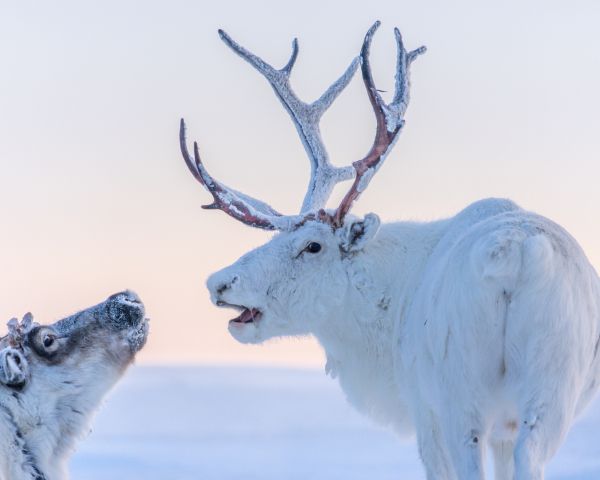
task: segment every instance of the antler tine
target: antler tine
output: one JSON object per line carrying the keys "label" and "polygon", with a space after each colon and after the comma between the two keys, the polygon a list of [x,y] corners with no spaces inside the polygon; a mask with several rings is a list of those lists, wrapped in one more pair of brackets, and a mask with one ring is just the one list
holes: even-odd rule
{"label": "antler tine", "polygon": [[280,69],[276,69],[237,43],[223,30],[219,30],[220,37],[231,49],[249,63],[266,78],[291,117],[294,123],[311,163],[311,176],[301,209],[301,213],[307,213],[324,207],[336,183],[353,178],[355,173],[352,167],[334,167],[329,161],[328,155],[320,135],[319,121],[323,114],[351,80],[359,64],[359,59],[355,58],[340,78],[330,86],[320,98],[311,104],[306,103],[299,99],[290,86],[289,78],[298,54],[298,44],[297,39],[293,40],[291,57],[285,66]]}
{"label": "antler tine", "polygon": [[344,217],[350,209],[353,203],[367,187],[373,176],[378,170],[393,147],[404,125],[404,115],[409,102],[409,91],[410,85],[409,76],[411,63],[421,54],[427,50],[424,46],[410,52],[405,50],[400,32],[396,27],[394,31],[397,45],[397,60],[395,82],[395,93],[391,104],[386,104],[379,93],[374,83],[369,59],[370,47],[373,36],[380,25],[380,21],[376,21],[366,34],[360,54],[362,75],[369,99],[372,105],[377,125],[374,143],[366,156],[362,159],[353,163],[356,174],[353,185],[342,200],[333,217],[333,224],[338,227],[342,225]]}
{"label": "antler tine", "polygon": [[8,337],[9,345],[14,348],[18,348],[21,343],[21,336],[19,320],[16,318],[12,318],[7,322],[8,332]]}
{"label": "antler tine", "polygon": [[228,187],[214,179],[208,172],[202,162],[199,154],[197,142],[194,142],[194,157],[193,160],[187,148],[185,120],[181,119],[179,136],[181,152],[188,167],[193,175],[213,196],[213,203],[201,207],[207,209],[219,209],[236,219],[248,225],[267,230],[283,230],[290,229],[293,224],[301,220],[299,216],[284,216],[265,203],[250,196],[237,191]]}
{"label": "antler tine", "polygon": [[23,317],[21,322],[16,318],[12,318],[7,322],[8,332],[7,336],[9,345],[14,348],[23,348],[24,335],[28,333],[33,327],[37,325],[33,320],[33,315],[28,311]]}

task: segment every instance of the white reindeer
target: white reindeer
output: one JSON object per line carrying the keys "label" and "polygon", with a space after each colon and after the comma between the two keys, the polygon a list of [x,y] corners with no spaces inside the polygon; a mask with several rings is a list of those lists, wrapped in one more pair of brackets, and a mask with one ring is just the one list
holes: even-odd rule
{"label": "white reindeer", "polygon": [[112,296],[102,303],[44,327],[33,323],[31,314],[27,314],[20,324],[15,318],[9,322],[9,333],[0,340],[0,480],[64,480],[68,478],[67,461],[79,437],[88,432],[92,415],[103,397],[124,372],[138,351],[144,346],[148,332],[148,324],[141,301],[133,292],[127,291]]}
{"label": "white reindeer", "polygon": [[[600,381],[600,284],[598,276],[575,240],[562,228],[546,218],[524,210],[508,200],[490,199],[475,202],[452,218],[427,223],[405,222],[382,224],[372,212],[361,219],[348,215],[351,205],[365,189],[394,144],[402,128],[409,97],[409,66],[424,48],[406,52],[399,31],[395,30],[398,49],[395,95],[391,103],[385,104],[374,85],[369,62],[369,46],[379,21],[367,33],[359,57],[316,103],[304,104],[290,88],[289,77],[299,48],[294,40],[291,61],[278,71],[220,32],[225,43],[266,77],[292,118],[311,161],[311,180],[299,215],[283,216],[266,204],[222,185],[207,173],[194,143],[194,158],[187,152],[183,119],[180,134],[182,152],[190,170],[215,199],[207,208],[217,208],[248,225],[281,232],[266,244],[250,252],[230,266],[210,276],[207,283],[214,304],[239,310],[240,315],[229,322],[229,332],[241,343],[259,343],[276,336],[315,335],[327,354],[326,372],[337,378],[352,405],[372,418],[402,433],[416,431],[420,455],[429,479],[484,479],[483,460],[486,444],[493,450],[496,480],[543,479],[545,465],[560,446],[574,418],[591,399]],[[375,142],[368,154],[351,167],[337,168],[330,164],[319,134],[318,120],[349,81],[359,64],[377,122]],[[354,182],[336,210],[322,209],[335,183],[355,177]]]}

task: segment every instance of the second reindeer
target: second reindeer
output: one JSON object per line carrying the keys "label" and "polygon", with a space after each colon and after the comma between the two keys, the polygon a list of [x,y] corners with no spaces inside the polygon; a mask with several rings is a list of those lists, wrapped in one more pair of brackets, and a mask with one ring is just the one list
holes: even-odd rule
{"label": "second reindeer", "polygon": [[[352,405],[380,423],[390,425],[400,434],[416,431],[420,453],[429,480],[483,480],[485,444],[490,444],[494,456],[497,480],[543,479],[545,465],[560,446],[574,418],[590,400],[600,384],[600,280],[576,241],[562,228],[546,218],[524,210],[508,200],[492,199],[477,201],[452,218],[426,223],[404,222],[382,224],[374,213],[358,219],[348,213],[386,158],[401,132],[409,99],[409,68],[424,48],[409,52],[404,48],[399,31],[395,30],[398,49],[395,91],[391,104],[384,103],[373,82],[368,53],[378,22],[367,33],[360,55],[342,76],[313,104],[302,103],[290,88],[289,77],[299,48],[294,41],[291,60],[280,70],[275,69],[220,32],[225,43],[266,77],[295,123],[311,163],[311,179],[299,214],[283,215],[261,201],[224,186],[206,171],[194,143],[194,157],[187,152],[183,120],[180,137],[182,151],[189,169],[215,200],[205,208],[220,209],[247,225],[279,232],[273,239],[207,279],[212,301],[218,306],[238,310],[239,316],[229,322],[229,332],[242,343],[259,343],[272,337],[314,334],[327,354],[326,372],[337,378]],[[359,65],[377,123],[374,144],[366,156],[349,167],[332,167],[319,134],[318,120],[346,85]],[[337,209],[325,210],[326,202],[336,182],[354,179]]]}

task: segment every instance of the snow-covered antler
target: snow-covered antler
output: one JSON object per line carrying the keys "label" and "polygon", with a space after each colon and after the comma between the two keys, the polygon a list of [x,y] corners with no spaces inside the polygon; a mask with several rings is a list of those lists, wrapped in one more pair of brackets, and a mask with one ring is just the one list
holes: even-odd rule
{"label": "snow-covered antler", "polygon": [[[291,88],[289,81],[291,72],[298,54],[298,41],[293,39],[291,58],[283,68],[276,69],[232,40],[224,31],[219,30],[220,37],[231,49],[247,61],[267,79],[294,122],[311,163],[311,175],[308,188],[299,215],[282,215],[264,202],[230,188],[214,179],[208,172],[202,163],[196,142],[194,145],[194,157],[187,151],[185,121],[181,119],[180,130],[180,147],[187,165],[194,176],[213,196],[213,203],[202,207],[209,209],[220,209],[234,218],[248,225],[269,230],[289,230],[301,225],[308,219],[315,219],[339,226],[354,201],[365,188],[393,145],[404,123],[403,116],[408,103],[408,68],[414,58],[425,51],[424,47],[408,53],[403,46],[399,31],[395,30],[398,46],[398,62],[396,80],[396,92],[392,103],[386,105],[375,88],[368,59],[371,38],[381,22],[376,22],[366,34],[360,56],[354,59],[342,76],[328,88],[324,94],[315,102],[308,104],[299,99]],[[360,62],[362,66],[362,74],[377,120],[377,132],[375,142],[368,155],[351,166],[335,167],[329,161],[328,155],[320,135],[319,124],[320,118],[350,81]],[[355,178],[355,182],[333,216],[322,211],[336,183]]]}
{"label": "snow-covered antler", "polygon": [[215,180],[204,167],[199,154],[197,142],[194,142],[194,159],[187,150],[185,121],[181,118],[180,129],[180,148],[186,163],[193,176],[212,194],[214,201],[208,205],[202,205],[206,209],[220,209],[237,220],[251,226],[268,230],[288,230],[295,223],[301,220],[302,216],[284,216],[265,203],[259,200],[230,188]]}
{"label": "snow-covered antler", "polygon": [[307,192],[302,205],[300,213],[304,214],[323,208],[336,183],[353,178],[354,172],[351,167],[338,168],[331,165],[327,152],[320,135],[319,124],[321,117],[351,80],[359,64],[359,59],[355,58],[340,78],[329,87],[316,102],[308,104],[299,99],[290,86],[290,75],[298,54],[298,42],[295,38],[292,43],[292,54],[287,64],[281,69],[277,70],[235,42],[223,30],[219,30],[220,37],[232,50],[244,59],[265,77],[288,112],[295,125],[311,163],[311,175]]}
{"label": "snow-covered antler", "polygon": [[370,47],[373,35],[380,25],[378,20],[367,32],[360,54],[362,75],[375,115],[377,124],[374,143],[366,156],[362,159],[353,163],[356,174],[353,185],[343,198],[333,217],[333,225],[337,227],[342,225],[344,216],[348,213],[353,203],[367,187],[371,179],[380,167],[393,147],[404,125],[404,115],[409,103],[409,93],[410,87],[409,76],[411,63],[427,49],[423,46],[410,52],[405,51],[400,31],[396,27],[394,31],[397,45],[397,63],[395,81],[395,93],[392,101],[389,105],[384,102],[374,83],[369,59]]}

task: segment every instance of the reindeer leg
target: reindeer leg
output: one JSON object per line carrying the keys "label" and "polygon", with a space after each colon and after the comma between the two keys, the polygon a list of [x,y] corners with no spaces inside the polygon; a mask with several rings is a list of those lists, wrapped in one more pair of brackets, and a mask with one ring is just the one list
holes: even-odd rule
{"label": "reindeer leg", "polygon": [[440,425],[434,414],[429,409],[425,408],[417,412],[417,438],[420,457],[426,470],[427,480],[456,480],[445,445],[444,440],[441,435]]}
{"label": "reindeer leg", "polygon": [[476,409],[464,408],[465,402],[455,398],[445,403],[449,408],[444,419],[443,428],[444,437],[456,476],[460,480],[485,480],[483,464],[483,451],[486,433],[482,420]]}
{"label": "reindeer leg", "polygon": [[494,461],[495,480],[514,480],[514,441],[510,440],[499,440],[490,442],[490,445],[493,453]]}
{"label": "reindeer leg", "polygon": [[559,392],[553,392],[551,395],[536,399],[534,404],[525,410],[514,452],[515,468],[515,480],[544,480],[544,466],[554,454],[562,442],[573,419],[574,403],[571,409],[563,400]]}

